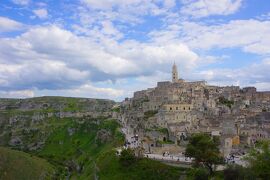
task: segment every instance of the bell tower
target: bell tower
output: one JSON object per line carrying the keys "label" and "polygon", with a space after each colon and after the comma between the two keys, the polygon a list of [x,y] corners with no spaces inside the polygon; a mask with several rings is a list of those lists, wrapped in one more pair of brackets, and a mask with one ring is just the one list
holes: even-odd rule
{"label": "bell tower", "polygon": [[175,61],[172,68],[172,82],[174,83],[178,81],[178,72],[177,67],[175,63]]}

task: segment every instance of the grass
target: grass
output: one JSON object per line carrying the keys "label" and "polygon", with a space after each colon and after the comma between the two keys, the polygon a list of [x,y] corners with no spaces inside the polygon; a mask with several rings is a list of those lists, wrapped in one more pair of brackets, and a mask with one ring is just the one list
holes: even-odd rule
{"label": "grass", "polygon": [[[23,110],[16,108],[17,100],[6,100],[9,108],[5,110],[0,110],[0,116],[8,120],[12,116],[20,116],[23,120],[18,122],[13,126],[0,127],[0,130],[4,128],[7,133],[0,137],[0,144],[7,145],[11,135],[7,132],[13,131],[17,136],[21,138],[25,145],[46,141],[44,145],[41,149],[28,152],[32,155],[18,151],[10,150],[13,154],[19,153],[21,155],[12,155],[0,152],[0,179],[41,179],[37,177],[40,173],[45,176],[48,169],[49,174],[54,174],[56,179],[92,179],[96,176],[102,179],[177,179],[183,170],[154,161],[146,159],[142,159],[127,169],[119,165],[118,157],[114,155],[114,148],[123,145],[124,141],[124,136],[119,130],[119,124],[114,120],[108,119],[104,117],[99,117],[94,119],[89,117],[79,118],[59,118],[55,116],[49,118],[45,115],[50,112],[68,111],[69,112],[98,112],[111,111],[112,101],[89,99],[74,98],[54,97],[39,97],[41,98],[26,99],[19,103],[26,103],[34,104],[35,107]],[[96,140],[98,134],[96,133],[102,129],[110,132],[111,139],[104,143]],[[41,114],[46,116],[42,121],[31,123],[31,117],[35,114]],[[154,116],[157,112],[153,111],[144,114],[148,117]],[[117,112],[121,109],[112,109]],[[19,169],[17,172],[14,168]],[[49,180],[52,177],[48,176]],[[21,147],[16,148],[21,149]]]}
{"label": "grass", "polygon": [[151,117],[156,116],[154,115],[158,113],[158,111],[156,110],[151,110],[144,112],[144,119],[149,119]]}
{"label": "grass", "polygon": [[168,140],[166,141],[157,141],[158,143],[163,144],[175,144],[175,142]]}
{"label": "grass", "polygon": [[[183,169],[172,167],[161,163],[147,159],[141,159],[129,168],[122,167],[119,162],[117,157],[114,152],[113,149],[122,145],[124,141],[124,136],[119,130],[119,125],[115,120],[105,119],[101,119],[99,123],[94,123],[94,120],[87,120],[82,123],[78,123],[78,121],[74,121],[71,119],[66,119],[64,124],[55,130],[50,136],[46,142],[45,146],[37,155],[48,160],[52,164],[56,167],[58,178],[63,178],[70,174],[72,179],[92,179],[97,176],[101,179],[174,179],[178,179]],[[112,137],[113,137],[111,141],[103,144],[99,144],[95,140],[97,132],[102,129],[105,129],[111,132]],[[73,135],[70,135],[67,130],[71,128],[75,130]],[[78,171],[75,167],[79,165],[82,169]],[[66,167],[71,170],[68,172]]]}
{"label": "grass", "polygon": [[39,158],[23,152],[9,149],[9,148],[0,147],[0,179],[18,179],[22,180],[47,179],[52,179],[54,175],[55,171],[53,166],[43,159]]}
{"label": "grass", "polygon": [[[93,120],[91,121],[89,120],[79,123],[70,119],[65,119],[66,123],[61,126],[54,131],[49,137],[46,142],[45,146],[37,155],[46,159],[57,167],[58,167],[58,176],[63,177],[69,173],[65,169],[66,166],[70,169],[71,177],[78,179],[92,178],[94,174],[94,164],[97,157],[102,153],[110,150],[114,147],[118,146],[124,142],[124,138],[122,134],[118,131],[119,125],[116,121],[107,119],[102,119],[99,125]],[[101,129],[105,129],[111,132],[113,138],[111,142],[101,144],[96,142],[96,133]],[[72,129],[73,133],[72,135],[67,131]],[[82,170],[75,169],[79,166],[82,167]]]}
{"label": "grass", "polygon": [[172,179],[179,179],[180,176],[185,170],[186,169],[169,166],[157,161],[150,160],[145,158],[137,160],[135,163],[128,167],[123,167],[119,162],[119,160],[114,151],[110,151],[108,152],[103,154],[98,158],[97,165],[99,170],[97,174],[98,174],[98,177],[102,180],[119,180],[123,179],[127,180],[146,179],[150,180],[153,179],[157,180],[160,179],[164,179],[168,180]]}
{"label": "grass", "polygon": [[120,107],[116,107],[111,110],[114,112],[120,113]]}
{"label": "grass", "polygon": [[149,128],[145,130],[148,131],[157,131],[164,134],[168,134],[168,129],[166,128],[156,127],[154,128]]}
{"label": "grass", "polygon": [[220,97],[219,98],[219,103],[223,104],[230,108],[231,108],[234,103],[234,101],[231,101],[227,99],[222,96]]}

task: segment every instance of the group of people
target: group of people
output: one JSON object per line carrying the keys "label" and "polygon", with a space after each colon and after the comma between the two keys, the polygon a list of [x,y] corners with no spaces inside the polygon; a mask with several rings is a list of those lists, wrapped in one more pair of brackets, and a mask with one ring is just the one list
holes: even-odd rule
{"label": "group of people", "polygon": [[225,158],[225,162],[229,164],[235,164],[236,163],[237,165],[239,160],[240,162],[241,158],[240,157],[233,154],[231,154]]}
{"label": "group of people", "polygon": [[138,137],[138,135],[134,135],[136,136],[132,136],[128,141],[127,139],[124,145],[125,148],[129,148],[127,147],[133,148],[138,147],[140,145]]}
{"label": "group of people", "polygon": [[162,155],[154,154],[146,154],[145,157],[155,159],[167,160],[176,161],[187,162],[191,162],[192,160],[192,158],[187,157],[183,156],[183,154],[182,153],[178,155],[172,155],[168,152],[163,152]]}

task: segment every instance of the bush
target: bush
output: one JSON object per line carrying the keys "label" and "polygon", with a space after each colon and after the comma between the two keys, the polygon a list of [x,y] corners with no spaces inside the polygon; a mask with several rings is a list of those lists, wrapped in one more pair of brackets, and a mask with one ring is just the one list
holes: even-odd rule
{"label": "bush", "polygon": [[197,180],[208,180],[209,174],[207,169],[203,168],[193,168],[189,170],[188,173],[188,179]]}
{"label": "bush", "polygon": [[219,103],[223,104],[229,107],[230,109],[234,103],[234,101],[231,101],[222,96],[220,97],[219,98]]}
{"label": "bush", "polygon": [[111,110],[114,112],[120,113],[120,107],[116,107]]}
{"label": "bush", "polygon": [[250,179],[256,179],[254,175],[253,173],[252,175],[252,171],[248,168],[243,167],[239,165],[231,165],[227,167],[228,168],[224,170],[224,180],[232,180],[247,179],[247,180]]}
{"label": "bush", "polygon": [[237,166],[229,166],[228,168],[224,170],[224,179],[227,180],[234,180],[234,179],[236,180],[240,178],[241,171],[241,167]]}
{"label": "bush", "polygon": [[269,179],[270,175],[270,142],[268,141],[261,141],[256,144],[256,148],[252,149],[247,158],[246,159],[248,160],[249,164],[250,171],[259,179]]}
{"label": "bush", "polygon": [[121,153],[120,158],[119,160],[121,165],[125,167],[129,167],[130,166],[136,162],[136,159],[134,151],[130,149],[124,149]]}
{"label": "bush", "polygon": [[193,134],[189,140],[189,142],[186,148],[185,155],[189,157],[193,157],[194,159],[194,164],[197,166],[201,166],[208,169],[211,176],[214,172],[214,165],[222,164],[223,162],[223,158],[220,154],[218,146],[219,146],[219,139],[215,138],[211,138],[210,136],[206,134],[199,133],[197,134]]}
{"label": "bush", "polygon": [[144,119],[147,119],[151,117],[156,116],[154,115],[158,113],[158,111],[156,110],[151,110],[144,112]]}

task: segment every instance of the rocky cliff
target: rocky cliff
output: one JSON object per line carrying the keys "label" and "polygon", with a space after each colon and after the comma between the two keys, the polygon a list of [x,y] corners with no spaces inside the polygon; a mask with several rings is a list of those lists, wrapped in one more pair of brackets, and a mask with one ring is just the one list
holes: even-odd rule
{"label": "rocky cliff", "polygon": [[112,108],[115,104],[115,102],[110,100],[83,98],[52,97],[37,97],[39,98],[21,99],[0,99],[0,145],[4,146],[8,145],[23,150],[35,150],[41,148],[49,135],[63,120],[67,118],[79,121],[79,119],[94,119],[102,117],[112,117]]}

